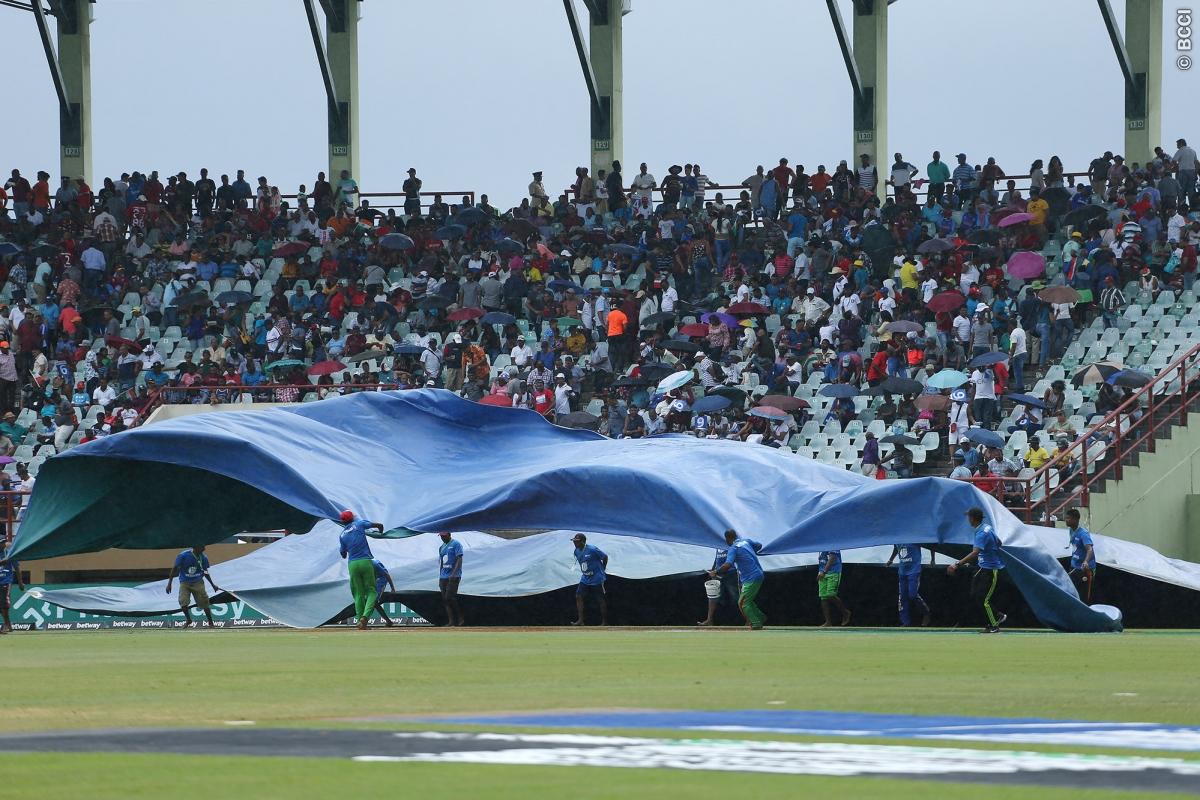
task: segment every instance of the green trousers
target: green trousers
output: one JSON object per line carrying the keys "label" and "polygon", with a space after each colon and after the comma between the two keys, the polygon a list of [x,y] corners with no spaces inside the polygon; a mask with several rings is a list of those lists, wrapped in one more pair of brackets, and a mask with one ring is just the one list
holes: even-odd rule
{"label": "green trousers", "polygon": [[354,599],[355,615],[356,621],[366,618],[371,614],[376,602],[375,580],[374,567],[371,559],[355,559],[348,562],[351,591]]}
{"label": "green trousers", "polygon": [[739,602],[739,606],[744,616],[753,628],[762,627],[765,616],[754,601],[757,596],[764,581],[760,580],[742,584]]}

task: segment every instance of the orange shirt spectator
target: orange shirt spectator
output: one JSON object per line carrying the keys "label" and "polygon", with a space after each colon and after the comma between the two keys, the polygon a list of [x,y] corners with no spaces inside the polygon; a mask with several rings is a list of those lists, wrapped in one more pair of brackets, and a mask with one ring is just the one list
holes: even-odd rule
{"label": "orange shirt spectator", "polygon": [[610,311],[607,320],[607,335],[611,337],[623,335],[628,322],[628,318],[624,312],[619,308],[615,308]]}

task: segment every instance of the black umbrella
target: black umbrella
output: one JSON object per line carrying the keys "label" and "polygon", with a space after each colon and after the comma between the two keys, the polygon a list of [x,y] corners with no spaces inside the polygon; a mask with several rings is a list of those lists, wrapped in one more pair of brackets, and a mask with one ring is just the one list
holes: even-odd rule
{"label": "black umbrella", "polygon": [[1000,232],[995,229],[978,229],[969,233],[967,237],[967,241],[973,244],[987,244],[989,245],[998,243],[1000,236]]}
{"label": "black umbrella", "polygon": [[496,247],[499,252],[506,254],[515,254],[520,255],[525,253],[526,249],[522,243],[511,238],[504,238],[497,243]]}
{"label": "black umbrella", "polygon": [[492,311],[485,314],[479,321],[483,324],[497,324],[504,325],[513,324],[516,320],[515,316],[502,312]]}
{"label": "black umbrella", "polygon": [[1106,381],[1112,385],[1129,388],[1139,388],[1151,383],[1152,377],[1132,369],[1126,369],[1113,374]]}
{"label": "black umbrella", "polygon": [[917,252],[921,254],[931,254],[945,252],[954,249],[954,243],[945,239],[935,238],[922,242],[917,248]]}
{"label": "black umbrella", "polygon": [[35,246],[28,251],[30,255],[39,256],[45,258],[50,258],[60,254],[63,250],[59,247],[54,245],[44,243]]}
{"label": "black umbrella", "polygon": [[211,304],[210,298],[202,292],[195,292],[185,295],[176,297],[174,305],[180,309],[186,309],[206,307]]}
{"label": "black umbrella", "polygon": [[745,391],[731,386],[718,386],[706,390],[707,395],[715,395],[728,398],[735,407],[741,407],[745,405],[746,395]]}
{"label": "black umbrella", "polygon": [[512,235],[519,236],[523,238],[532,234],[537,230],[533,223],[527,220],[521,219],[510,219],[505,221],[503,226],[504,230]]}
{"label": "black umbrella", "polygon": [[1107,212],[1103,207],[1098,205],[1088,204],[1079,207],[1068,212],[1062,219],[1062,224],[1071,226],[1075,228],[1084,229],[1094,220],[1102,219],[1107,217]]}
{"label": "black umbrella", "polygon": [[488,218],[487,213],[480,209],[472,206],[461,210],[454,218],[454,222],[465,226],[469,226],[482,221]]}
{"label": "black umbrella", "polygon": [[919,381],[907,378],[895,376],[890,376],[882,382],[881,386],[887,391],[894,394],[915,394],[921,392],[924,387]]}
{"label": "black umbrella", "polygon": [[910,436],[902,434],[893,434],[883,437],[879,441],[884,444],[894,444],[910,446],[920,444],[919,440]]}
{"label": "black umbrella", "polygon": [[670,312],[659,312],[649,316],[641,322],[642,327],[654,327],[663,323],[674,321],[675,315]]}
{"label": "black umbrella", "polygon": [[451,300],[440,294],[428,294],[421,298],[417,303],[421,308],[426,309],[436,308],[443,309],[450,305]]}
{"label": "black umbrella", "polygon": [[974,357],[967,366],[973,368],[990,366],[1008,360],[1009,355],[997,350]]}
{"label": "black umbrella", "polygon": [[1059,187],[1045,189],[1041,194],[1041,198],[1048,203],[1050,214],[1055,217],[1061,216],[1069,211],[1070,205],[1070,194],[1066,189]]}
{"label": "black umbrella", "polygon": [[233,304],[238,305],[253,302],[253,297],[250,293],[242,291],[226,291],[219,294],[216,299],[216,302],[221,305]]}
{"label": "black umbrella", "polygon": [[867,251],[882,250],[895,247],[895,240],[890,231],[886,228],[879,225],[869,227],[863,234],[862,239],[862,248]]}
{"label": "black umbrella", "polygon": [[863,392],[863,395],[873,397],[878,397],[892,394],[894,393],[887,389],[881,384],[869,388]]}
{"label": "black umbrella", "polygon": [[422,354],[427,349],[421,345],[410,343],[398,344],[393,349],[393,353],[396,355],[405,355],[409,356]]}
{"label": "black umbrella", "polygon": [[98,305],[82,310],[82,316],[86,324],[90,326],[99,324],[105,311],[112,311],[115,315],[116,311],[115,307],[104,305]]}
{"label": "black umbrella", "polygon": [[679,340],[667,340],[662,343],[662,347],[673,352],[684,352],[695,353],[702,349],[701,345],[689,341]]}
{"label": "black umbrella", "polygon": [[583,410],[566,414],[556,420],[556,424],[563,427],[580,429],[595,430],[599,422],[599,417]]}
{"label": "black umbrella", "polygon": [[444,240],[455,240],[460,238],[465,234],[466,230],[465,226],[452,223],[437,229],[434,234],[436,238]]}
{"label": "black umbrella", "polygon": [[1077,387],[1088,384],[1095,384],[1104,383],[1108,378],[1124,369],[1122,366],[1102,362],[1087,365],[1076,372],[1072,379],[1072,383]]}
{"label": "black umbrella", "polygon": [[656,383],[676,371],[675,366],[663,363],[652,363],[641,366],[640,371],[640,376],[645,379],[651,382]]}
{"label": "black umbrella", "polygon": [[648,386],[651,382],[647,379],[642,377],[625,376],[611,383],[610,386],[616,388],[631,388]]}

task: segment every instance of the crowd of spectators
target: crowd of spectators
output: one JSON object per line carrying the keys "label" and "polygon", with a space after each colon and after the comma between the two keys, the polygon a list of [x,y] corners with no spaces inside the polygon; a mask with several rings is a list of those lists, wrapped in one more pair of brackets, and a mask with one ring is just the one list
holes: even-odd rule
{"label": "crowd of spectators", "polygon": [[[661,180],[642,163],[631,177],[617,161],[594,176],[580,167],[572,185],[553,199],[536,171],[520,204],[501,212],[483,195],[452,202],[425,193],[415,170],[409,170],[402,206],[376,210],[347,173],[286,195],[266,179],[222,176],[130,172],[92,189],[82,177],[63,176],[55,189],[44,171],[30,181],[14,168],[0,196],[0,452],[36,467],[56,451],[138,425],[157,402],[297,401],[378,388],[444,387],[474,401],[532,409],[561,424],[590,427],[612,437],[682,432],[796,449],[812,426],[862,438],[853,467],[881,477],[914,473],[905,439],[885,454],[878,439],[941,432],[954,456],[953,477],[1008,474],[1050,462],[1081,431],[1052,426],[1069,393],[1055,383],[1006,426],[1002,403],[1068,356],[1080,330],[1094,324],[1117,328],[1128,306],[1168,291],[1193,304],[1200,222],[1195,151],[1181,139],[1172,155],[1160,148],[1142,164],[1105,152],[1077,180],[1056,157],[1032,162],[1020,186],[993,158],[974,166],[962,152],[950,164],[935,152],[923,171],[896,153],[893,164],[819,165],[813,172],[784,158],[723,190],[696,164],[670,166]],[[961,446],[968,428],[1030,435],[1023,465],[1011,463],[1003,451]],[[1119,405],[1128,389],[1100,381],[1106,403]]]}

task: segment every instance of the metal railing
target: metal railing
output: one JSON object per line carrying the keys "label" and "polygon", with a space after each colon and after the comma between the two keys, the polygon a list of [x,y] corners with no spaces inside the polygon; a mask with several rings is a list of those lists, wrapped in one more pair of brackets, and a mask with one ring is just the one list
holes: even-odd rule
{"label": "metal railing", "polygon": [[1092,425],[1059,456],[1052,459],[1029,477],[977,477],[969,480],[980,488],[994,495],[1028,524],[1052,524],[1057,516],[1074,506],[1087,506],[1091,492],[1098,484],[1111,479],[1121,480],[1127,456],[1140,452],[1154,453],[1159,432],[1171,425],[1187,425],[1189,409],[1200,397],[1200,343],[1177,358],[1117,408]]}

